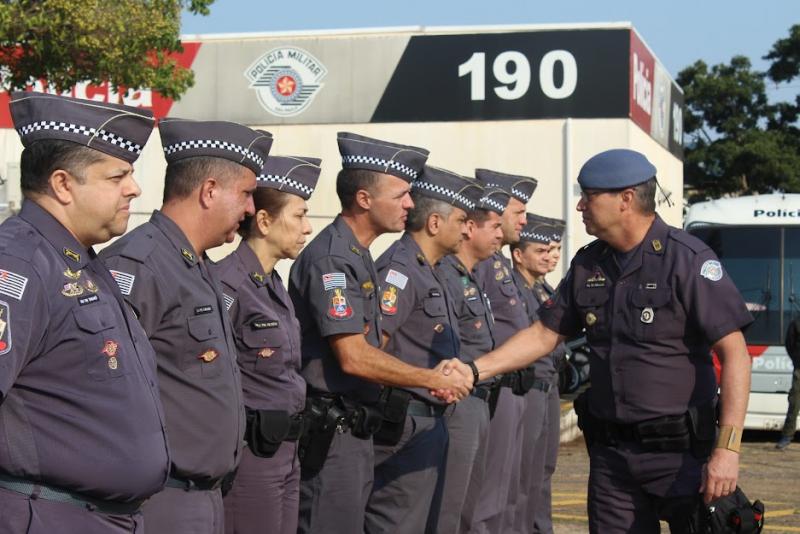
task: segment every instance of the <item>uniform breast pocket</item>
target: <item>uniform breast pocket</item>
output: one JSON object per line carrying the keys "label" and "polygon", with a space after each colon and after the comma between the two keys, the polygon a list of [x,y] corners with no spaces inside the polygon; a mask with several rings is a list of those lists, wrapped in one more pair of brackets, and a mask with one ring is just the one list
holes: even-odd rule
{"label": "uniform breast pocket", "polygon": [[247,349],[246,365],[257,372],[272,375],[278,374],[285,365],[286,360],[289,356],[290,346],[287,336],[283,330],[278,328],[255,329],[251,326],[245,326],[242,332],[242,340]]}
{"label": "uniform breast pocket", "polygon": [[580,290],[575,293],[575,303],[577,307],[580,318],[590,340],[604,338],[608,337],[609,331],[609,321],[607,305],[609,298],[609,294],[605,288],[599,288],[595,289],[590,289]]}
{"label": "uniform breast pocket", "polygon": [[126,340],[121,337],[121,329],[116,326],[114,313],[109,305],[103,302],[89,306],[77,308],[73,312],[77,327],[85,339],[82,343],[86,351],[85,363],[88,374],[96,380],[105,380],[122,376],[128,373],[134,362],[129,360],[136,357],[124,349]]}
{"label": "uniform breast pocket", "polygon": [[630,320],[637,326],[633,330],[638,340],[653,341],[658,338],[671,335],[670,329],[674,323],[671,311],[672,293],[671,288],[660,288],[656,289],[637,289],[631,292],[631,308],[633,315]]}
{"label": "uniform breast pocket", "polygon": [[188,317],[187,325],[190,341],[183,363],[183,369],[189,376],[208,378],[219,376],[222,372],[224,364],[223,359],[228,356],[224,354],[226,349],[219,319],[213,313]]}
{"label": "uniform breast pocket", "polygon": [[446,316],[446,307],[444,299],[441,297],[425,297],[423,300],[423,310],[426,315],[430,317],[442,317]]}

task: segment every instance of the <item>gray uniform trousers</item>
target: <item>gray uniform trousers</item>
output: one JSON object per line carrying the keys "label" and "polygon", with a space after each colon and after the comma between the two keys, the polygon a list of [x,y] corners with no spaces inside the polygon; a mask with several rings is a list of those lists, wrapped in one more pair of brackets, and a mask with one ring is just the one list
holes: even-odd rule
{"label": "gray uniform trousers", "polygon": [[402,436],[398,444],[394,446],[375,445],[375,483],[367,505],[364,531],[368,534],[419,534],[424,532],[429,514],[439,511],[431,511],[433,498],[439,477],[443,474],[448,438],[443,417],[407,416]]}
{"label": "gray uniform trousers", "polygon": [[545,428],[546,451],[543,456],[544,464],[542,481],[538,497],[533,494],[533,534],[553,534],[552,515],[552,477],[556,469],[560,438],[561,402],[556,380],[554,380],[554,386],[548,394]]}
{"label": "gray uniform trousers", "polygon": [[[478,463],[483,464],[485,460],[485,448],[480,446],[486,441],[489,429],[489,407],[486,401],[470,395],[455,405],[452,414],[445,419],[449,439],[444,476],[440,477],[432,511],[439,510],[438,517],[434,512],[430,515],[426,532],[444,534],[457,534],[461,531],[461,522],[468,490]],[[482,464],[477,471],[483,473]],[[484,454],[479,457],[481,449]]]}
{"label": "gray uniform trousers", "polygon": [[544,474],[544,469],[546,449],[547,412],[548,408],[547,401],[548,394],[536,389],[532,389],[525,396],[525,409],[523,413],[522,424],[523,433],[522,440],[522,448],[523,452],[519,466],[520,476],[517,491],[517,505],[513,516],[507,519],[506,532],[517,534],[531,534],[533,527],[533,511],[538,500]]}
{"label": "gray uniform trousers", "polygon": [[151,497],[142,508],[147,534],[224,534],[224,509],[220,489],[202,491],[198,490],[189,491],[179,488],[168,487]]}
{"label": "gray uniform trousers", "polygon": [[140,513],[129,515],[102,514],[77,505],[48,500],[41,498],[33,499],[29,496],[0,487],[0,531],[4,534],[43,534],[66,533],[95,534],[140,534],[144,532],[143,519]]}
{"label": "gray uniform trousers", "polygon": [[373,483],[374,456],[372,440],[364,440],[353,437],[349,432],[335,434],[322,470],[312,475],[301,474],[298,534],[345,534],[362,533],[364,529],[364,513]]}
{"label": "gray uniform trousers", "polygon": [[514,395],[509,388],[503,387],[500,393],[495,413],[490,423],[485,473],[470,532],[477,534],[504,534],[504,517],[508,507],[509,491],[513,482],[515,489],[517,483],[513,481],[518,478],[519,462],[521,447],[521,420],[524,408],[524,397]]}

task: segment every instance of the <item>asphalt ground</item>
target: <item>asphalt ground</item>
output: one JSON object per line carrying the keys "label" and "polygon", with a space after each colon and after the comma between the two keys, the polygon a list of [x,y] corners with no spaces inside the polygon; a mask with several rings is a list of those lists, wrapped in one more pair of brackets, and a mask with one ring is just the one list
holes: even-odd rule
{"label": "asphalt ground", "polygon": [[[793,534],[800,533],[800,433],[792,444],[783,451],[776,450],[774,446],[779,436],[778,432],[745,431],[740,462],[740,476],[739,485],[751,500],[759,499],[764,503],[766,511],[764,532],[772,534],[781,533]],[[588,457],[582,438],[561,445],[556,472],[553,479],[553,516],[556,534],[584,534],[588,532],[588,520],[586,516],[586,488],[588,477]],[[662,532],[669,533],[667,525],[662,523]]]}

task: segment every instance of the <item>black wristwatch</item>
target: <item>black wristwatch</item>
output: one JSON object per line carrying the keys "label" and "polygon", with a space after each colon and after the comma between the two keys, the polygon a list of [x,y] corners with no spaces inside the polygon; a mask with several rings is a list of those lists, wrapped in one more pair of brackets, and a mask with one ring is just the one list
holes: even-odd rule
{"label": "black wristwatch", "polygon": [[470,368],[472,372],[473,376],[473,389],[474,389],[478,386],[479,378],[479,371],[474,361],[465,362],[467,363],[467,364]]}

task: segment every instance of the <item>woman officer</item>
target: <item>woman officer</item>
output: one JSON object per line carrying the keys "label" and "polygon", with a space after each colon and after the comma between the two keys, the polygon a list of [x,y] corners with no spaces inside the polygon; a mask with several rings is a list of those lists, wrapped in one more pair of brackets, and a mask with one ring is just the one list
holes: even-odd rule
{"label": "woman officer", "polygon": [[255,215],[244,220],[239,229],[242,240],[236,251],[217,264],[216,275],[222,283],[224,298],[233,325],[247,416],[246,446],[233,486],[224,499],[226,534],[271,533],[293,533],[297,531],[300,469],[297,454],[297,440],[302,428],[301,414],[305,404],[306,385],[301,375],[300,329],[291,300],[274,266],[280,259],[297,257],[311,231],[306,202],[315,188],[320,172],[320,160],[311,158],[269,156],[254,193]]}

